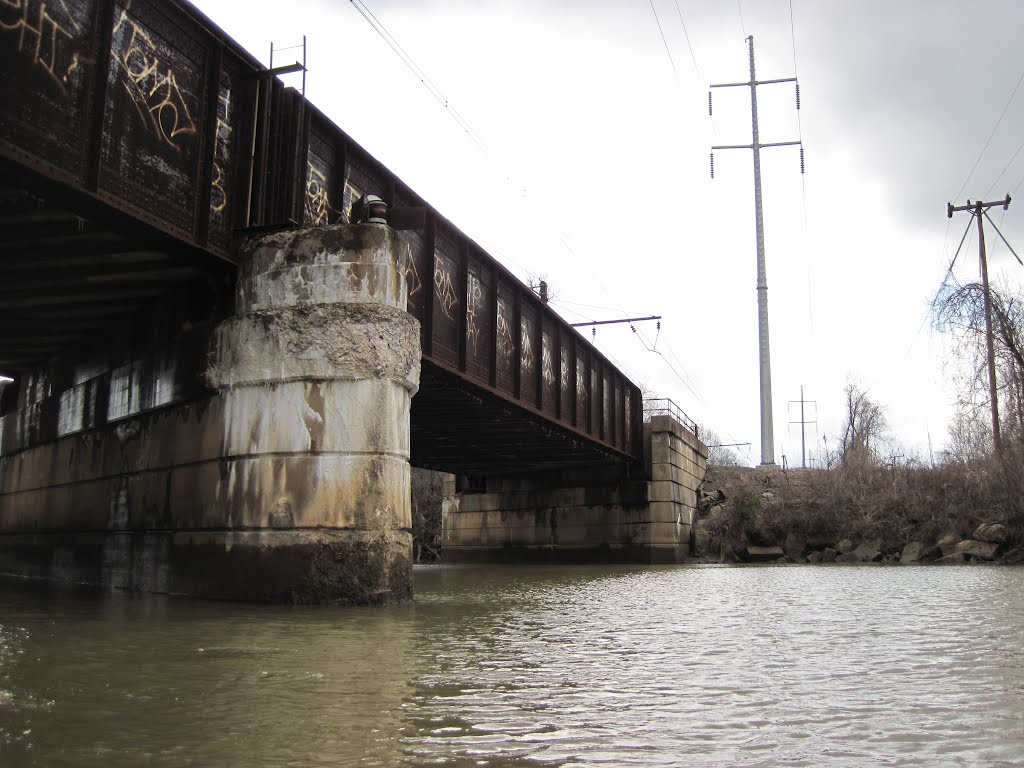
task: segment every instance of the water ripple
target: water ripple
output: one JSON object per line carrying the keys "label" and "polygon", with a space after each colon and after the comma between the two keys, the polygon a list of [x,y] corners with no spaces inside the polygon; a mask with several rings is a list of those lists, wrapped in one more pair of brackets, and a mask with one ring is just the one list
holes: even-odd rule
{"label": "water ripple", "polygon": [[417,603],[380,610],[283,609],[125,596],[40,593],[13,587],[0,593],[0,766],[37,765],[112,766],[515,766],[901,766],[1020,765],[1024,742],[1024,570],[1007,568],[700,567],[480,568],[420,569]]}

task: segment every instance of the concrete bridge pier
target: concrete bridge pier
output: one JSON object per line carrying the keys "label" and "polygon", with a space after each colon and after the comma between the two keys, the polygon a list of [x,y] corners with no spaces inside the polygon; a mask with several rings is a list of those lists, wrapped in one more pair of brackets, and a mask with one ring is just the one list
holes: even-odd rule
{"label": "concrete bridge pier", "polygon": [[300,602],[382,603],[412,598],[412,556],[409,445],[409,404],[418,384],[421,351],[418,322],[406,312],[408,247],[395,231],[381,225],[367,224],[302,230],[268,236],[249,248],[242,261],[236,292],[236,314],[215,329],[206,379],[224,401],[221,459],[213,506],[227,515],[227,532],[190,534],[183,542],[193,562],[214,562],[245,574],[237,590],[271,572],[265,597]]}
{"label": "concrete bridge pier", "polygon": [[487,477],[483,492],[462,492],[445,501],[441,556],[448,561],[681,563],[688,557],[698,489],[706,471],[707,449],[690,429],[669,415],[658,415],[644,425],[644,465],[619,464],[538,474]]}
{"label": "concrete bridge pier", "polygon": [[170,323],[168,307],[159,305],[86,348],[70,350],[19,381],[18,407],[0,419],[0,573],[137,590],[229,599],[309,603],[380,604],[412,597],[411,507],[408,456],[410,401],[418,386],[421,353],[418,322],[406,312],[409,247],[393,229],[367,223],[278,233],[254,243],[243,253],[236,285],[235,314],[217,323],[218,311]]}

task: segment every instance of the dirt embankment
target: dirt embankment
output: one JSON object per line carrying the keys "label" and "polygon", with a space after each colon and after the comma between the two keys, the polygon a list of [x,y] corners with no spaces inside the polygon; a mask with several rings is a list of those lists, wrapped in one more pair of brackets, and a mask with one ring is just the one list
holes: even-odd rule
{"label": "dirt embankment", "polygon": [[827,470],[810,469],[794,470],[710,466],[702,489],[694,533],[694,550],[699,561],[720,562],[781,560],[791,562],[924,562],[947,563],[985,562],[1024,563],[1024,519],[1021,515],[1020,478],[1009,478],[994,465],[955,465],[939,467],[887,467],[871,465]]}

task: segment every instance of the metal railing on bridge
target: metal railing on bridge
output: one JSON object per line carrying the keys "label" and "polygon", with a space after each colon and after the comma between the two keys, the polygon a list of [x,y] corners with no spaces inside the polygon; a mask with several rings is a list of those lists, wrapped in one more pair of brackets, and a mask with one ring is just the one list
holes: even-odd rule
{"label": "metal railing on bridge", "polygon": [[695,436],[699,437],[699,429],[697,423],[692,419],[672,400],[668,398],[648,398],[643,400],[643,419],[645,423],[655,416],[668,415],[692,431]]}

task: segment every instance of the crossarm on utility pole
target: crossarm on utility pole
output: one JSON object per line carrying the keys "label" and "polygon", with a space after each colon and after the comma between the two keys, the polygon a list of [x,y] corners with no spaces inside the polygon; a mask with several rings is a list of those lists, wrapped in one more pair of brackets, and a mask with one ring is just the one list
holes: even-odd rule
{"label": "crossarm on utility pole", "polygon": [[[785,146],[801,145],[802,141],[787,141],[783,142],[760,143],[757,147],[762,148]],[[754,149],[753,145],[748,144],[746,145],[718,145],[710,147],[712,150],[731,149]]]}
{"label": "crossarm on utility pole", "polygon": [[584,327],[610,324],[627,323],[656,320],[660,320],[662,316],[650,316],[648,317],[628,318],[609,320],[584,322],[578,323],[571,323],[570,327]]}
{"label": "crossarm on utility pole", "polygon": [[790,82],[796,82],[797,78],[793,77],[791,78],[782,78],[757,81],[759,80],[740,82],[716,84],[712,84],[708,87],[714,88],[737,87],[746,87],[771,84]]}

